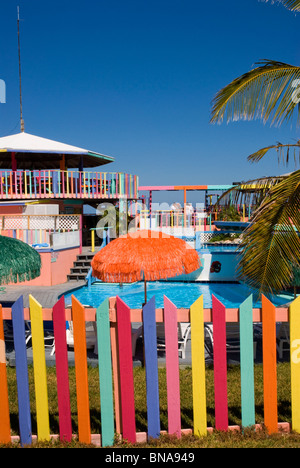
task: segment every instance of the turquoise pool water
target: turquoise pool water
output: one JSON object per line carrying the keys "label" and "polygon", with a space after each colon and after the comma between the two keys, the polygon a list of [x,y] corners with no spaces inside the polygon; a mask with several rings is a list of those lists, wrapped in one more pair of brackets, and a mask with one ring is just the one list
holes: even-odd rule
{"label": "turquoise pool water", "polygon": [[[243,284],[233,283],[205,283],[197,282],[193,283],[179,282],[168,282],[159,281],[147,283],[147,296],[148,300],[155,295],[156,301],[156,307],[163,307],[163,296],[165,295],[179,308],[188,308],[203,294],[204,308],[211,308],[212,304],[212,294],[216,297],[228,308],[236,308],[251,294],[253,294],[254,307],[261,307],[261,303],[258,296],[257,292],[250,289]],[[98,282],[92,285],[83,287],[65,295],[66,304],[70,306],[72,293],[83,305],[94,307],[98,307],[102,302],[106,298],[118,296],[124,300],[130,308],[141,308],[144,301],[144,283],[139,283],[128,284],[121,286],[118,284],[106,284]],[[288,296],[278,297],[268,297],[275,305],[279,306],[288,303],[293,298]]]}

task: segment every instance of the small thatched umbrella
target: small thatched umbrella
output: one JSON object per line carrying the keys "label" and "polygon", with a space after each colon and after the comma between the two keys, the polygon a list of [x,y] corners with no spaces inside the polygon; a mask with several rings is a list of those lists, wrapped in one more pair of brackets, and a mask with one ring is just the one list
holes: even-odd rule
{"label": "small thatched umbrella", "polygon": [[186,273],[186,275],[200,268],[201,264],[197,251],[189,246],[186,242],[181,239],[173,237],[157,231],[142,230],[134,233],[130,233],[115,240],[110,243],[96,254],[92,261],[93,276],[105,282],[133,283],[132,282],[144,280],[145,286],[145,304],[147,301],[146,282],[169,278]]}
{"label": "small thatched umbrella", "polygon": [[0,236],[0,284],[7,284],[28,281],[40,276],[41,270],[41,258],[38,252],[30,246],[19,240],[2,236]]}

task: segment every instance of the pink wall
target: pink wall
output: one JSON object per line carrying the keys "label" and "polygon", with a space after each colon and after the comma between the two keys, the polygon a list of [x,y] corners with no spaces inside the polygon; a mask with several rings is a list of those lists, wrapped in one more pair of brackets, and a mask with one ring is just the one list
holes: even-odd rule
{"label": "pink wall", "polygon": [[79,248],[73,248],[75,249],[70,249],[53,252],[40,252],[42,264],[41,273],[40,277],[33,280],[19,283],[23,285],[40,286],[52,286],[64,283],[67,281],[67,277],[79,252]]}
{"label": "pink wall", "polygon": [[80,249],[79,248],[58,251],[53,253],[56,257],[56,261],[51,263],[51,267],[52,285],[55,285],[63,283],[67,281],[67,276],[70,272],[70,270],[73,266],[73,264],[79,254]]}
{"label": "pink wall", "polygon": [[1,205],[0,208],[0,215],[18,215],[23,214],[23,210],[24,206],[16,205],[10,205],[4,206],[6,205]]}

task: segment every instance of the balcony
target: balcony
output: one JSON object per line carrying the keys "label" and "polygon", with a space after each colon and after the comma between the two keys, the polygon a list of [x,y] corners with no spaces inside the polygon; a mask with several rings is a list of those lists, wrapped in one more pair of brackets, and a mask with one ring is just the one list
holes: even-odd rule
{"label": "balcony", "polygon": [[0,173],[0,200],[35,199],[92,199],[138,199],[138,176],[129,174],[114,172],[102,172],[86,171],[82,172],[76,171],[46,170],[28,170],[6,171],[1,170]]}

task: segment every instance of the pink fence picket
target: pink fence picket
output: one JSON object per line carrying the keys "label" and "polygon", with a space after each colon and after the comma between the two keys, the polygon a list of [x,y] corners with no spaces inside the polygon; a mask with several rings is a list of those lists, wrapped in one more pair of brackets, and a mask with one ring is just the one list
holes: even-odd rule
{"label": "pink fence picket", "polygon": [[228,428],[228,409],[227,386],[227,362],[226,339],[226,313],[225,306],[214,296],[212,297],[213,309],[213,328],[214,350],[214,371],[215,393],[215,407],[216,429],[226,431]]}
{"label": "pink fence picket", "polygon": [[129,307],[117,296],[117,322],[119,342],[119,357],[121,400],[121,405],[123,428],[123,437],[132,443],[136,443],[135,403],[134,400],[133,365],[132,356],[132,341],[131,334],[130,311]]}
{"label": "pink fence picket", "polygon": [[176,306],[166,297],[164,297],[165,325],[166,355],[167,390],[168,408],[168,430],[169,434],[174,434],[179,438],[181,435],[181,424],[180,401],[179,363],[178,352],[178,334],[177,311]]}

